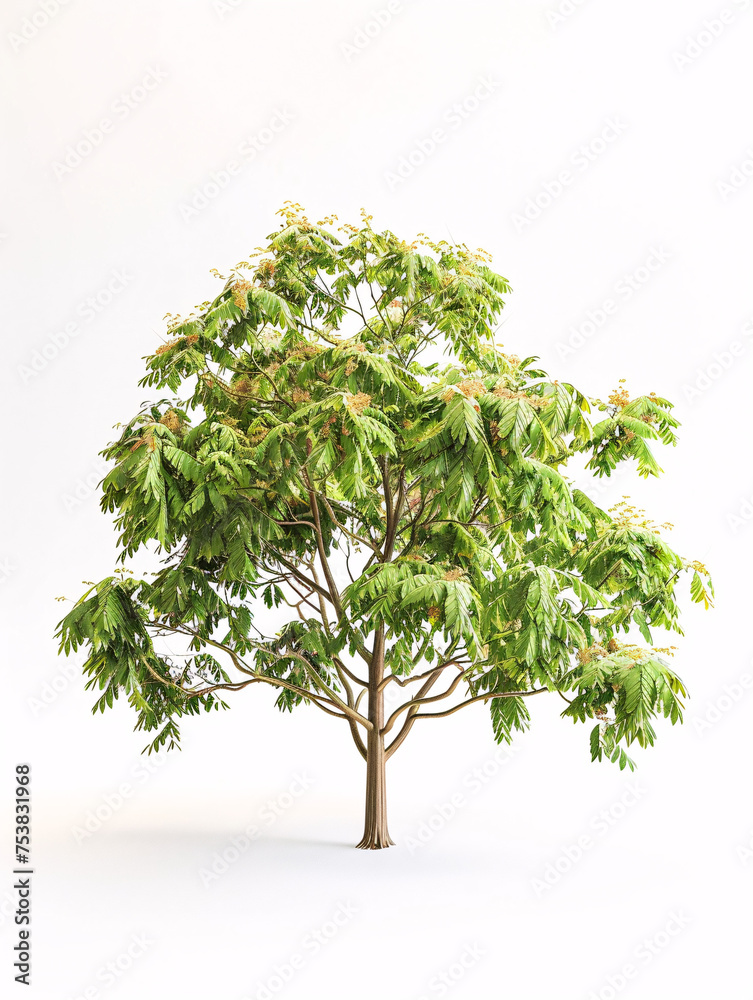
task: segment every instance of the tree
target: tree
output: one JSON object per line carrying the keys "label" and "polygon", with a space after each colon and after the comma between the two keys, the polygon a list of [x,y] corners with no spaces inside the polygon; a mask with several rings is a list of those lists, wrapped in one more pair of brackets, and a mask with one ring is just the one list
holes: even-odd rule
{"label": "tree", "polygon": [[[568,460],[579,457],[596,476],[609,476],[619,462],[634,460],[642,477],[660,474],[649,442],[676,443],[670,402],[653,394],[632,399],[623,387],[595,406],[602,416],[590,423],[591,403],[572,384],[550,380],[534,363],[501,352],[493,331],[510,285],[489,267],[489,254],[421,236],[411,244],[373,228],[365,213],[359,227],[309,222],[300,206],[287,203],[267,246],[232,270],[220,294],[188,319],[169,317],[170,340],[149,357],[143,385],[174,394],[144,407],[102,453],[114,466],[103,480],[102,510],[116,514],[122,563],[143,546],[165,557],[152,579],[134,578],[124,567],[87,590],[59,625],[62,652],[88,647],[84,669],[102,712],[122,694],[137,713],[136,729],[154,733],[149,750],[178,744],[180,717],[226,707],[226,694],[259,684],[275,687],[280,710],[310,704],[345,723],[366,767],[365,849],[389,846],[384,768],[415,726],[482,702],[489,707],[495,739],[506,742],[529,725],[528,700],[549,691],[567,702],[563,717],[591,723],[591,757],[633,767],[623,747],[653,745],[655,716],[681,721],[685,686],[652,642],[651,628],[680,630],[674,587],[682,573],[691,573],[690,596],[709,606],[711,587],[705,567],[676,555],[649,521],[627,504],[603,511],[562,474]],[[261,597],[268,608],[289,606],[294,612],[274,637],[261,631],[248,606]],[[387,713],[384,694],[390,685],[406,693],[403,703]],[[163,649],[165,639],[186,643],[180,664]],[[646,646],[628,641],[637,629]]]}

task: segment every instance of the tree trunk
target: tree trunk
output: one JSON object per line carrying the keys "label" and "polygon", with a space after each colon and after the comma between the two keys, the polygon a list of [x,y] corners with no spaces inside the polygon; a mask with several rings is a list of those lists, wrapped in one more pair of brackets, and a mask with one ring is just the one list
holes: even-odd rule
{"label": "tree trunk", "polygon": [[388,832],[387,819],[385,768],[386,762],[383,728],[384,724],[384,693],[380,686],[384,673],[384,627],[376,631],[369,673],[368,716],[372,726],[367,735],[367,773],[364,834],[357,847],[364,849],[379,849],[388,847],[394,844]]}
{"label": "tree trunk", "polygon": [[364,834],[357,847],[364,849],[379,849],[388,847],[394,844],[389,834],[387,820],[384,735],[373,729],[367,735],[367,773]]}

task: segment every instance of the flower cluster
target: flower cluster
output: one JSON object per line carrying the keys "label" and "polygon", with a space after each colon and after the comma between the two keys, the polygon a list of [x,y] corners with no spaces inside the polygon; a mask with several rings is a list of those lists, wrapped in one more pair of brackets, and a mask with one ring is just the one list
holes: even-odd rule
{"label": "flower cluster", "polygon": [[403,319],[404,314],[401,300],[396,298],[392,300],[386,308],[385,312],[391,323],[395,324],[400,323]]}
{"label": "flower cluster", "polygon": [[252,394],[256,391],[257,387],[256,381],[245,375],[233,383],[231,388],[233,393],[242,396],[247,396]]}
{"label": "flower cluster", "polygon": [[[322,348],[315,344],[305,343],[297,344],[286,353],[288,357],[302,356],[308,358],[313,357],[321,353]],[[278,334],[278,343],[281,338],[283,334]],[[268,334],[267,336],[272,336]]]}
{"label": "flower cluster", "polygon": [[156,349],[154,353],[156,355],[161,355],[166,353],[182,342],[190,346],[197,342],[199,338],[198,334],[192,334],[185,337],[176,338],[167,342]]}
{"label": "flower cluster", "polygon": [[275,270],[275,262],[270,259],[266,259],[259,262],[256,274],[261,281],[266,282],[270,281],[274,274]]}
{"label": "flower cluster", "polygon": [[[612,638],[605,644],[596,643],[590,646],[579,649],[576,654],[578,661],[582,664],[590,663],[595,659],[600,659],[615,653],[625,656],[633,661],[630,668],[636,664],[647,659],[650,655],[650,650],[629,643],[623,644]],[[677,647],[653,648],[653,652],[665,652],[673,655],[671,651]]]}
{"label": "flower cluster", "polygon": [[548,397],[530,395],[522,391],[514,391],[509,389],[502,381],[495,386],[492,393],[499,398],[508,399],[524,399],[535,409],[539,410],[549,405],[551,401]]}
{"label": "flower cluster", "polygon": [[252,283],[244,279],[240,279],[233,284],[233,300],[236,306],[242,309],[247,308],[247,291],[253,287]]}
{"label": "flower cluster", "polygon": [[169,409],[161,418],[159,422],[168,428],[171,432],[176,433],[181,429],[181,421],[179,416],[174,409]]}
{"label": "flower cluster", "polygon": [[461,381],[457,387],[466,398],[473,399],[485,394],[487,391],[486,387],[482,381],[473,379]]}
{"label": "flower cluster", "polygon": [[443,575],[443,580],[449,582],[454,582],[463,579],[465,575],[463,570],[458,568],[447,571]]}
{"label": "flower cluster", "polygon": [[639,527],[658,534],[661,529],[670,530],[675,526],[668,521],[661,524],[654,523],[646,516],[646,512],[642,509],[634,506],[628,502],[630,498],[623,495],[623,500],[608,509],[615,523],[623,527]]}
{"label": "flower cluster", "polygon": [[589,664],[595,657],[599,658],[602,656],[607,655],[605,648],[597,644],[592,646],[582,648],[577,651],[577,659],[582,664]]}
{"label": "flower cluster", "polygon": [[361,414],[369,405],[371,401],[371,396],[365,393],[359,392],[355,394],[346,394],[346,406],[350,413],[357,415]]}
{"label": "flower cluster", "polygon": [[608,642],[604,645],[597,643],[590,646],[581,648],[577,652],[577,657],[580,663],[585,664],[590,663],[594,658],[599,659],[604,657],[623,648],[614,638],[610,638]]}
{"label": "flower cluster", "polygon": [[321,438],[326,439],[329,437],[332,425],[337,421],[337,417],[333,415],[326,421],[321,429],[320,434]]}
{"label": "flower cluster", "polygon": [[[630,396],[627,390],[623,388],[617,388],[610,393],[608,397],[608,402],[620,408],[622,408],[631,402]],[[620,384],[625,383],[625,379],[619,380]]]}
{"label": "flower cluster", "polygon": [[279,331],[267,331],[261,334],[258,338],[259,343],[263,351],[268,354],[278,349],[282,339],[282,333]]}

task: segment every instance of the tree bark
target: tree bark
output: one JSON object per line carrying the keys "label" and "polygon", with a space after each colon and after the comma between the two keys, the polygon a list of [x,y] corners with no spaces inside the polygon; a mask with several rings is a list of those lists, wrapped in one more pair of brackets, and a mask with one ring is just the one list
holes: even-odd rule
{"label": "tree bark", "polygon": [[357,847],[363,849],[380,849],[392,846],[395,842],[390,838],[387,822],[387,813],[385,771],[386,760],[384,746],[384,735],[375,731],[369,731],[367,739],[367,772],[364,834]]}
{"label": "tree bark", "polygon": [[369,674],[369,707],[368,716],[372,726],[367,735],[365,824],[363,837],[356,847],[363,849],[382,849],[394,844],[389,834],[387,822],[385,737],[382,731],[384,724],[384,691],[379,689],[384,673],[384,628],[376,632]]}

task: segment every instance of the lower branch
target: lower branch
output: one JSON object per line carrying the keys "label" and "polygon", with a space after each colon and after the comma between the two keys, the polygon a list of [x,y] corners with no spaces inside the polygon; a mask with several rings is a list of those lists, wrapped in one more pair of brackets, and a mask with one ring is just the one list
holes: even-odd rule
{"label": "lower branch", "polygon": [[429,713],[421,713],[415,705],[411,708],[405,721],[398,734],[386,750],[386,758],[389,759],[407,737],[416,720],[420,718],[438,718],[450,715],[464,707],[481,700],[485,701],[496,697],[523,697],[544,692],[548,688],[542,688],[524,692],[513,692],[486,694],[477,696],[459,704],[443,712]]}
{"label": "lower branch", "polygon": [[[161,622],[158,627],[176,634],[189,636],[223,651],[229,655],[237,669],[249,677],[248,681],[218,684],[194,691],[187,691],[179,685],[155,674],[160,683],[168,683],[182,691],[191,698],[207,694],[219,689],[240,690],[252,682],[262,682],[285,688],[312,702],[324,711],[362,725],[367,729],[373,728],[371,722],[340,699],[322,680],[306,658],[296,652],[290,651],[283,656],[277,656],[276,660],[293,658],[301,662],[312,683],[320,687],[327,695],[320,694],[279,678],[269,677],[243,663],[235,651],[223,643],[198,634],[184,623],[181,627],[170,626]],[[331,710],[326,708],[322,702],[332,706]],[[342,710],[342,715],[334,710],[338,708]],[[150,673],[155,673],[147,663]],[[256,647],[267,651],[264,647]]]}
{"label": "lower branch", "polygon": [[423,713],[419,712],[413,718],[439,718],[448,716],[465,707],[479,701],[485,701],[496,698],[521,697],[526,697],[549,691],[551,690],[547,688],[540,688],[527,691],[518,691],[499,693],[489,693],[478,695],[442,712]]}

